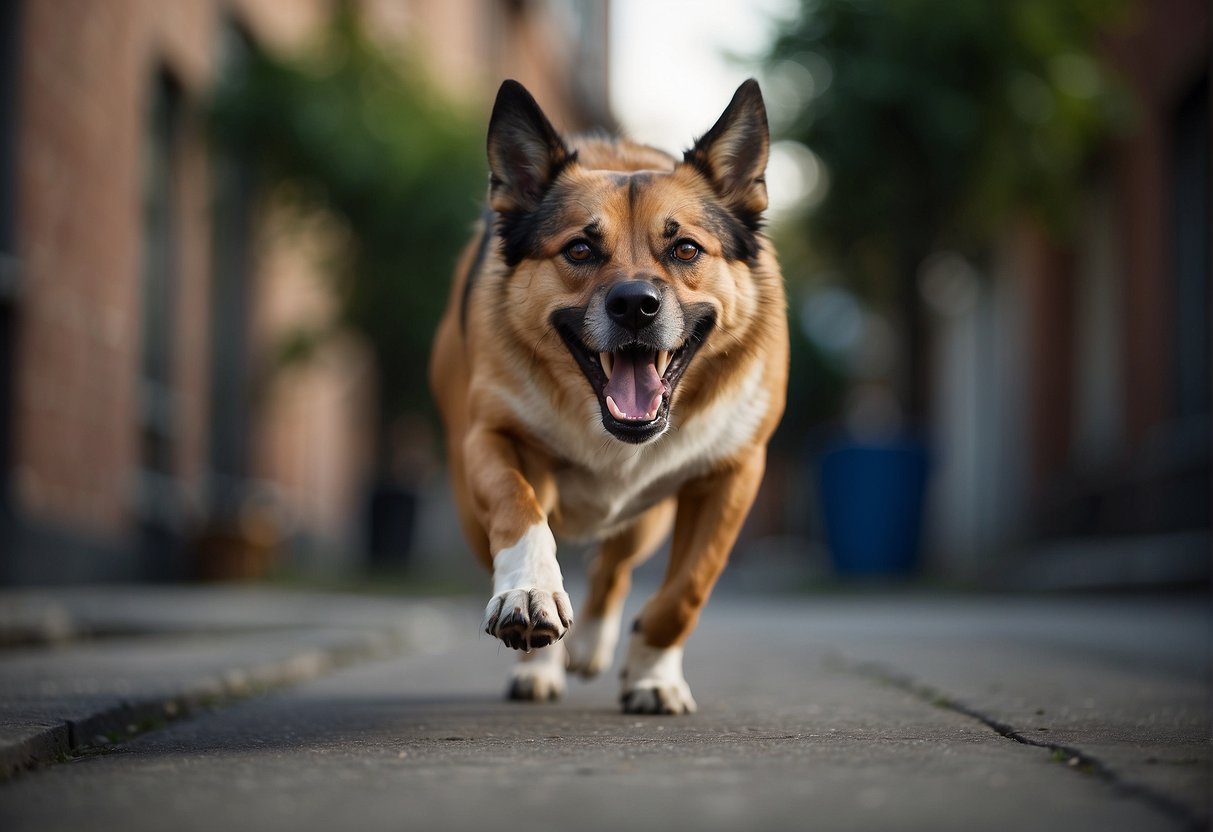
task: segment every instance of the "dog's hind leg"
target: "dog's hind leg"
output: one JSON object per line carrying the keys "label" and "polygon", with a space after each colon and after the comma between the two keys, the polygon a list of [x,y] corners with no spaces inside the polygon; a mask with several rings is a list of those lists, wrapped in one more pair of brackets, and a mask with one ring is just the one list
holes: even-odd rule
{"label": "dog's hind leg", "polygon": [[729,470],[686,485],[679,493],[670,559],[662,586],[648,602],[632,629],[620,698],[625,713],[691,713],[697,709],[682,671],[683,644],[696,625],[700,613],[727,559],[761,482],[765,463],[765,449],[754,449]]}
{"label": "dog's hind leg", "polygon": [[634,524],[604,541],[590,566],[587,599],[567,640],[568,668],[587,679],[610,667],[619,638],[623,605],[630,586],[632,569],[652,555],[669,533],[674,518],[675,500],[669,499],[654,506],[640,516]]}

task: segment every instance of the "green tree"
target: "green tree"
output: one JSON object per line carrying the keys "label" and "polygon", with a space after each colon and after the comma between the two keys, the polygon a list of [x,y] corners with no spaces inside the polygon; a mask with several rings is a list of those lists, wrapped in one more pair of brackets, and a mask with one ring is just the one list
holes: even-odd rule
{"label": "green tree", "polygon": [[[212,118],[217,137],[227,148],[254,161],[264,186],[289,185],[301,211],[323,210],[343,220],[349,240],[328,270],[332,290],[338,295],[342,324],[364,336],[374,352],[378,382],[381,443],[400,414],[428,410],[427,368],[430,341],[446,299],[456,255],[467,239],[487,182],[482,127],[435,90],[420,70],[375,44],[362,30],[354,11],[341,6],[328,30],[313,48],[291,58],[255,52],[224,82],[216,96]],[[297,355],[325,334],[300,332],[287,351]]]}
{"label": "green tree", "polygon": [[1124,116],[1124,100],[1094,54],[1096,39],[1102,28],[1119,17],[1124,4],[1115,0],[802,0],[798,16],[780,33],[767,59],[769,69],[805,79],[802,102],[789,123],[785,136],[805,143],[823,162],[831,183],[824,199],[804,220],[817,253],[873,304],[895,313],[901,324],[906,370],[905,402],[912,423],[925,418],[925,324],[916,286],[917,267],[936,249],[957,250],[981,264],[999,228],[1021,216],[1032,216],[1059,239],[1069,234],[1086,169],[1098,144]]}

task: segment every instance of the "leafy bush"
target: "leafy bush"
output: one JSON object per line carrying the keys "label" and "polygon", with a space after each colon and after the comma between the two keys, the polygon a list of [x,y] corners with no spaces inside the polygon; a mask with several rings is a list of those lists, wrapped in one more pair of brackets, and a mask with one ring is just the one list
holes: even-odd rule
{"label": "leafy bush", "polygon": [[344,221],[350,237],[341,262],[332,262],[329,274],[343,314],[340,322],[365,336],[376,355],[383,426],[403,412],[428,408],[426,369],[430,340],[446,298],[456,255],[468,238],[486,182],[482,126],[439,94],[419,69],[384,51],[363,33],[353,13],[342,10],[314,48],[294,58],[254,52],[221,84],[214,106],[215,133],[226,148],[254,161],[265,185],[289,185],[302,210],[324,209]]}
{"label": "leafy bush", "polygon": [[914,278],[923,259],[940,248],[959,251],[980,265],[999,231],[1010,221],[1030,215],[1060,240],[1070,234],[1088,166],[1103,139],[1127,118],[1127,100],[1100,63],[1096,50],[1099,31],[1122,16],[1122,0],[802,0],[798,16],[781,31],[766,60],[771,75],[791,80],[800,93],[783,133],[811,148],[827,169],[829,188],[823,200],[802,221],[802,234],[812,240],[814,253],[874,305],[901,319],[911,420],[922,420],[925,336]]}

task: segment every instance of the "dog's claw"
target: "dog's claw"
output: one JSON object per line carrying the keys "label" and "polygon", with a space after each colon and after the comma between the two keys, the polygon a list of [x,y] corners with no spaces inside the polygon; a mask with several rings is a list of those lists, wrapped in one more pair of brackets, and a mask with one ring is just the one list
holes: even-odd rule
{"label": "dog's claw", "polygon": [[560,592],[556,592],[553,596],[559,618],[566,630],[573,624],[573,614],[571,605],[567,594]]}
{"label": "dog's claw", "polygon": [[[566,593],[562,591],[550,592],[539,589],[518,590],[504,592],[491,600],[486,608],[484,627],[486,633],[499,639],[510,648],[526,652],[551,645],[563,638],[572,623],[571,604]],[[507,614],[502,613],[507,609],[512,610]]]}
{"label": "dog's claw", "polygon": [[495,635],[495,628],[500,616],[501,609],[503,604],[503,599],[496,598],[491,600],[486,610],[486,616],[483,625],[484,630],[487,635]]}

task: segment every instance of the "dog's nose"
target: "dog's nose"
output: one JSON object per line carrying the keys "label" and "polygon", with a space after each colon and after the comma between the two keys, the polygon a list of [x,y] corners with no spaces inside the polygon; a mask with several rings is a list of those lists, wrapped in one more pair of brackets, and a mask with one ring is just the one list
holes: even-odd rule
{"label": "dog's nose", "polygon": [[661,305],[661,296],[659,290],[652,283],[642,280],[634,280],[615,284],[608,292],[605,303],[608,315],[617,323],[633,332],[637,332],[649,325],[656,319]]}

